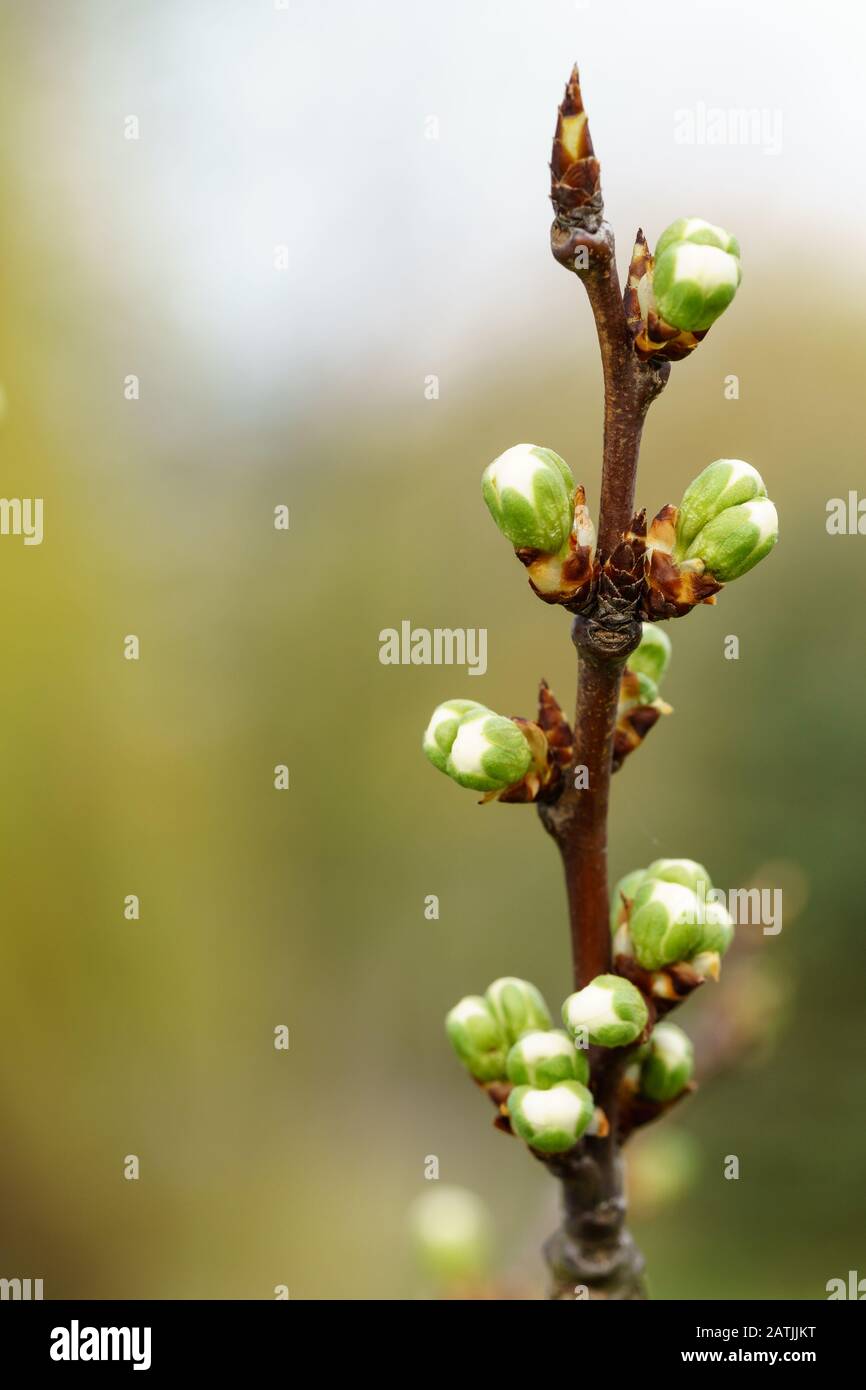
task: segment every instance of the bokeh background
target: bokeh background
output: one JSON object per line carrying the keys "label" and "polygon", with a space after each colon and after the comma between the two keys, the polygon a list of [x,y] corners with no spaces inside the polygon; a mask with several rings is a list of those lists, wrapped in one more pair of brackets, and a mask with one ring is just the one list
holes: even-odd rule
{"label": "bokeh background", "polygon": [[[45,498],[45,543],[0,536],[3,607],[0,1010],[0,1275],[44,1278],[46,1297],[267,1298],[409,1298],[425,1293],[406,1240],[407,1209],[425,1189],[425,1157],[436,1155],[442,1179],[484,1194],[496,1228],[496,1270],[536,1297],[544,1280],[538,1245],[556,1222],[554,1187],[518,1144],[500,1135],[442,1038],[444,1010],[502,973],[532,977],[555,1006],[569,989],[568,944],[559,864],[530,807],[481,807],[426,765],[417,745],[432,705],[454,694],[530,715],[540,675],[570,705],[575,669],[565,616],[540,605],[484,512],[477,482],[488,459],[520,439],[554,446],[598,501],[601,378],[583,291],[548,255],[547,162],[556,104],[577,55],[622,268],[638,223],[652,240],[675,215],[698,214],[732,227],[743,245],[744,281],[736,303],[654,406],[645,435],[638,497],[655,510],[715,456],[743,456],[760,467],[781,513],[782,542],[766,565],[671,630],[676,652],[664,693],[676,709],[615,780],[611,864],[615,876],[660,854],[699,857],[726,888],[761,880],[786,891],[784,931],[752,942],[764,993],[729,991],[731,1008],[767,1007],[776,1048],[757,1044],[672,1119],[689,1161],[648,1136],[635,1161],[635,1224],[657,1298],[823,1298],[827,1280],[866,1267],[863,843],[865,537],[827,535],[826,501],[865,484],[862,437],[862,12],[844,3],[668,3],[650,24],[641,4],[349,0],[72,0],[6,0],[0,11],[0,362],[2,495]],[[400,624],[488,628],[488,674],[379,664],[379,631]],[[676,112],[762,109],[782,147],[678,143]],[[724,997],[689,1002],[685,1027]],[[291,506],[290,532],[274,531],[273,507]],[[128,893],[141,895],[141,921],[123,919]],[[290,791],[274,791],[273,767],[290,766]],[[124,661],[123,638],[139,635],[141,660]],[[123,1179],[125,1155],[140,1156],[140,1180]],[[290,1027],[290,1051],[273,1050],[276,1025]],[[723,659],[726,635],[739,636],[740,660]],[[129,373],[140,376],[140,400],[123,398]],[[722,1177],[729,1154],[740,1158],[739,1181]],[[439,921],[423,915],[429,893],[440,897]]]}

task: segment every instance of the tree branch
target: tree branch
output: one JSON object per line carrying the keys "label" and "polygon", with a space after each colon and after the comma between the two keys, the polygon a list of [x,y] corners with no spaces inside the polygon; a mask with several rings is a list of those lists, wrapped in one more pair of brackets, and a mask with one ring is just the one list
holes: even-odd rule
{"label": "tree branch", "polygon": [[[611,969],[607,858],[607,828],[615,726],[621,678],[627,658],[641,640],[639,573],[643,566],[627,540],[640,519],[633,518],[636,475],[643,423],[650,405],[666,384],[671,364],[655,358],[645,362],[636,355],[616,268],[614,235],[604,218],[599,166],[595,158],[575,67],[560,108],[551,164],[554,219],[550,240],[554,256],[583,281],[594,317],[604,377],[604,433],[597,558],[603,569],[594,598],[573,623],[572,637],[578,652],[578,682],[573,759],[558,801],[538,808],[544,824],[557,843],[562,858],[568,897],[575,989]],[[624,1299],[643,1298],[642,1259],[625,1227],[618,1107],[619,1085],[624,1059],[616,1050],[596,1049],[591,1072],[595,1100],[604,1110],[611,1128],[606,1138],[587,1139],[549,1167],[563,1184],[564,1221],[545,1249],[553,1277],[553,1298],[574,1298],[574,1286],[585,1284],[595,1297]]]}
{"label": "tree branch", "polygon": [[[614,235],[603,214],[599,164],[595,159],[575,67],[560,109],[551,165],[554,220],[550,238],[554,256],[582,280],[594,315],[604,377],[604,430],[602,478],[598,530],[598,560],[609,560],[631,527],[640,441],[646,412],[669,378],[670,363],[653,360],[643,363],[635,352],[616,267]],[[558,844],[563,861],[568,895],[575,988],[611,968],[607,873],[607,824],[614,735],[620,682],[627,657],[640,641],[639,593],[614,573],[606,576],[591,608],[575,620],[572,637],[580,655],[573,766],[566,772],[564,793],[553,807],[540,807],[543,822]],[[575,770],[586,769],[575,786]]]}

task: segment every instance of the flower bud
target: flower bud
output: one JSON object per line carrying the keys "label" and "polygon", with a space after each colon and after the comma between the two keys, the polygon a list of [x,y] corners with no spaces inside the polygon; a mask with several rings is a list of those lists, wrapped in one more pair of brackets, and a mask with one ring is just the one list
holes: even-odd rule
{"label": "flower bud", "polygon": [[706,331],[734,298],[741,276],[738,242],[722,229],[698,219],[679,219],[662,234],[656,250],[653,269],[653,289],[658,313],[663,321],[681,330]]}
{"label": "flower bud", "polygon": [[486,708],[477,702],[466,699],[454,699],[443,702],[435,709],[423,737],[422,748],[429,761],[439,770],[445,773],[447,760],[461,721],[466,714],[480,711]]}
{"label": "flower bud", "polygon": [[410,1210],[409,1223],[415,1254],[425,1274],[436,1283],[446,1285],[482,1278],[489,1266],[492,1230],[490,1214],[482,1200],[475,1194],[463,1188],[438,1183],[414,1201]]}
{"label": "flower bud", "polygon": [[501,790],[520,781],[529,770],[532,760],[531,749],[522,732],[513,721],[483,708],[468,712],[460,721],[446,760],[445,772],[461,786],[484,792]]}
{"label": "flower bud", "polygon": [[734,459],[718,459],[707,466],[690,484],[685,493],[678,509],[674,550],[674,559],[681,559],[702,527],[722,512],[733,506],[739,505],[767,495],[766,487],[760,474],[753,466],[742,460]]}
{"label": "flower bud", "polygon": [[526,1032],[512,1047],[507,1058],[507,1076],[516,1085],[526,1085],[545,1090],[562,1081],[575,1080],[585,1084],[589,1075],[589,1065],[585,1050],[578,1051],[566,1033],[560,1030]]}
{"label": "flower bud", "polygon": [[504,1079],[506,1072],[507,1041],[498,1022],[486,1000],[480,996],[466,996],[446,1016],[446,1032],[455,1051],[472,1076],[482,1082]]}
{"label": "flower bud", "polygon": [[562,1017],[568,1031],[573,1035],[585,1029],[590,1044],[607,1047],[618,1047],[632,1043],[639,1037],[646,1025],[648,1017],[647,1006],[639,990],[629,981],[619,975],[607,974],[596,977],[590,984],[567,998],[562,1007]]}
{"label": "flower bud", "polygon": [[734,237],[719,226],[698,218],[680,218],[668,226],[661,235],[655,249],[656,260],[671,246],[684,241],[692,244],[714,246],[738,258],[741,254],[739,243]]}
{"label": "flower bud", "polygon": [[489,1008],[508,1044],[512,1045],[525,1033],[535,1030],[546,1030],[552,1028],[552,1021],[545,1001],[539,990],[530,982],[514,977],[502,977],[493,982],[486,991],[485,998]]}
{"label": "flower bud", "polygon": [[700,954],[711,953],[720,957],[725,954],[732,942],[735,931],[734,921],[724,905],[713,900],[705,904],[703,910],[703,920],[700,925],[700,934],[692,958],[694,963]]}
{"label": "flower bud", "polygon": [[657,879],[648,879],[637,891],[629,921],[629,929],[637,962],[647,971],[656,971],[665,966],[688,958],[696,948],[700,939],[700,928],[698,921],[701,906],[694,892],[678,883],[672,883]]}
{"label": "flower bud", "polygon": [[712,885],[709,873],[703,865],[690,859],[661,858],[653,862],[646,871],[646,878],[656,879],[680,885],[691,890],[701,897],[705,897]]}
{"label": "flower bud", "polygon": [[641,1093],[650,1101],[672,1101],[688,1085],[695,1068],[695,1053],[690,1040],[676,1023],[656,1023],[641,1069]]}
{"label": "flower bud", "polygon": [[519,444],[509,449],[488,466],[483,475],[482,490],[485,502],[497,526],[516,549],[527,548],[547,553],[558,553],[567,544],[574,520],[575,483],[568,465],[552,450],[529,444]]}
{"label": "flower bud", "polygon": [[647,871],[642,869],[637,869],[625,875],[617,882],[611,895],[610,914],[611,930],[615,931],[628,920],[628,913],[624,899],[630,903],[634,898],[638,889],[644,881]]}
{"label": "flower bud", "polygon": [[640,1091],[649,1100],[664,1102],[672,1100],[679,1095],[691,1079],[694,1067],[694,1054],[691,1042],[685,1033],[673,1023],[662,1022],[655,1026],[650,1040],[648,1053],[641,1066],[640,1079]]}
{"label": "flower bud", "polygon": [[646,674],[641,672],[636,674],[637,689],[635,697],[636,703],[642,706],[652,706],[659,698],[659,690],[656,681]]}
{"label": "flower bud", "polygon": [[758,498],[752,501],[726,509],[706,524],[697,534],[686,552],[686,560],[698,559],[714,578],[723,583],[737,579],[746,573],[768,554],[778,540],[778,515],[774,505],[768,498]]}
{"label": "flower bud", "polygon": [[628,658],[628,668],[639,676],[643,676],[658,684],[665,673],[669,663],[672,649],[670,639],[658,624],[643,621],[641,642],[637,648]]}
{"label": "flower bud", "polygon": [[507,1104],[513,1128],[527,1144],[543,1153],[562,1153],[573,1147],[590,1124],[595,1110],[593,1097],[587,1088],[578,1081],[561,1081],[545,1091],[521,1084],[510,1092]]}

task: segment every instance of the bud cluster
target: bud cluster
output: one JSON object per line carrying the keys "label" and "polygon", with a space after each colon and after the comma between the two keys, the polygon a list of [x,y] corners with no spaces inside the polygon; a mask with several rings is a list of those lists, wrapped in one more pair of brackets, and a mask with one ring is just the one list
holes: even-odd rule
{"label": "bud cluster", "polygon": [[681,616],[699,602],[713,602],[722,585],[743,576],[771,551],[778,539],[778,517],[759,472],[741,459],[719,459],[708,465],[688,487],[678,508],[668,504],[654,518],[647,535],[647,584],[644,596],[644,612],[651,618]]}
{"label": "bud cluster", "polygon": [[455,1052],[474,1078],[492,1091],[513,1130],[531,1147],[546,1155],[571,1149],[588,1129],[597,1128],[600,1122],[589,1087],[589,1062],[585,1048],[578,1048],[567,1032],[552,1027],[552,1020],[542,995],[532,983],[511,976],[494,981],[483,996],[469,996],[460,1001],[446,1017],[446,1030]]}
{"label": "bud cluster", "polygon": [[[640,968],[654,976],[672,966],[687,962],[699,978],[718,978],[721,958],[730,946],[734,933],[734,923],[723,904],[716,900],[708,872],[700,863],[687,859],[658,859],[645,870],[635,870],[623,877],[615,887],[611,909],[611,927],[614,934],[614,955],[635,959]],[[664,982],[653,980],[654,992],[665,993]]]}

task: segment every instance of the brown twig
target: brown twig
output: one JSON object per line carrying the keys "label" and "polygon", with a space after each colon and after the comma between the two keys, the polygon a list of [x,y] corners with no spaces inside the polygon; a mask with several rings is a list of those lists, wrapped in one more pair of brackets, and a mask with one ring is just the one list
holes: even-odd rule
{"label": "brown twig", "polygon": [[[550,239],[554,256],[582,280],[593,312],[603,367],[605,401],[602,476],[598,531],[598,558],[601,564],[615,556],[632,523],[637,466],[642,429],[647,410],[667,382],[670,363],[641,360],[635,352],[617,272],[613,232],[604,220],[598,163],[595,158],[575,66],[560,108],[551,166],[554,221]],[[607,824],[609,791],[620,680],[628,656],[640,641],[640,586],[629,571],[620,569],[606,575],[607,586],[597,594],[591,608],[574,620],[573,639],[580,655],[573,763],[565,775],[565,789],[554,807],[541,807],[542,820],[558,844],[564,865],[569,903],[575,987],[610,969],[607,872]],[[586,771],[575,779],[578,767]]]}
{"label": "brown twig", "polygon": [[[574,619],[572,637],[578,652],[578,689],[572,764],[565,770],[563,791],[555,803],[538,806],[543,823],[556,842],[563,860],[568,898],[575,988],[611,969],[607,857],[607,822],[620,682],[628,656],[640,642],[645,519],[633,516],[636,475],[643,423],[650,405],[667,383],[671,363],[654,357],[644,361],[636,352],[616,268],[614,235],[603,216],[599,166],[594,154],[575,67],[559,111],[551,165],[554,220],[550,239],[554,256],[583,281],[595,321],[604,378],[604,434],[597,558],[603,574],[590,605]],[[624,1055],[601,1048],[593,1059],[592,1082],[596,1102],[607,1114],[612,1129],[606,1138],[584,1139],[571,1154],[547,1165],[563,1183],[564,1222],[546,1248],[554,1283],[552,1298],[574,1297],[572,1285],[586,1284],[594,1297],[629,1299],[645,1297],[641,1257],[625,1228],[618,1107]]]}

